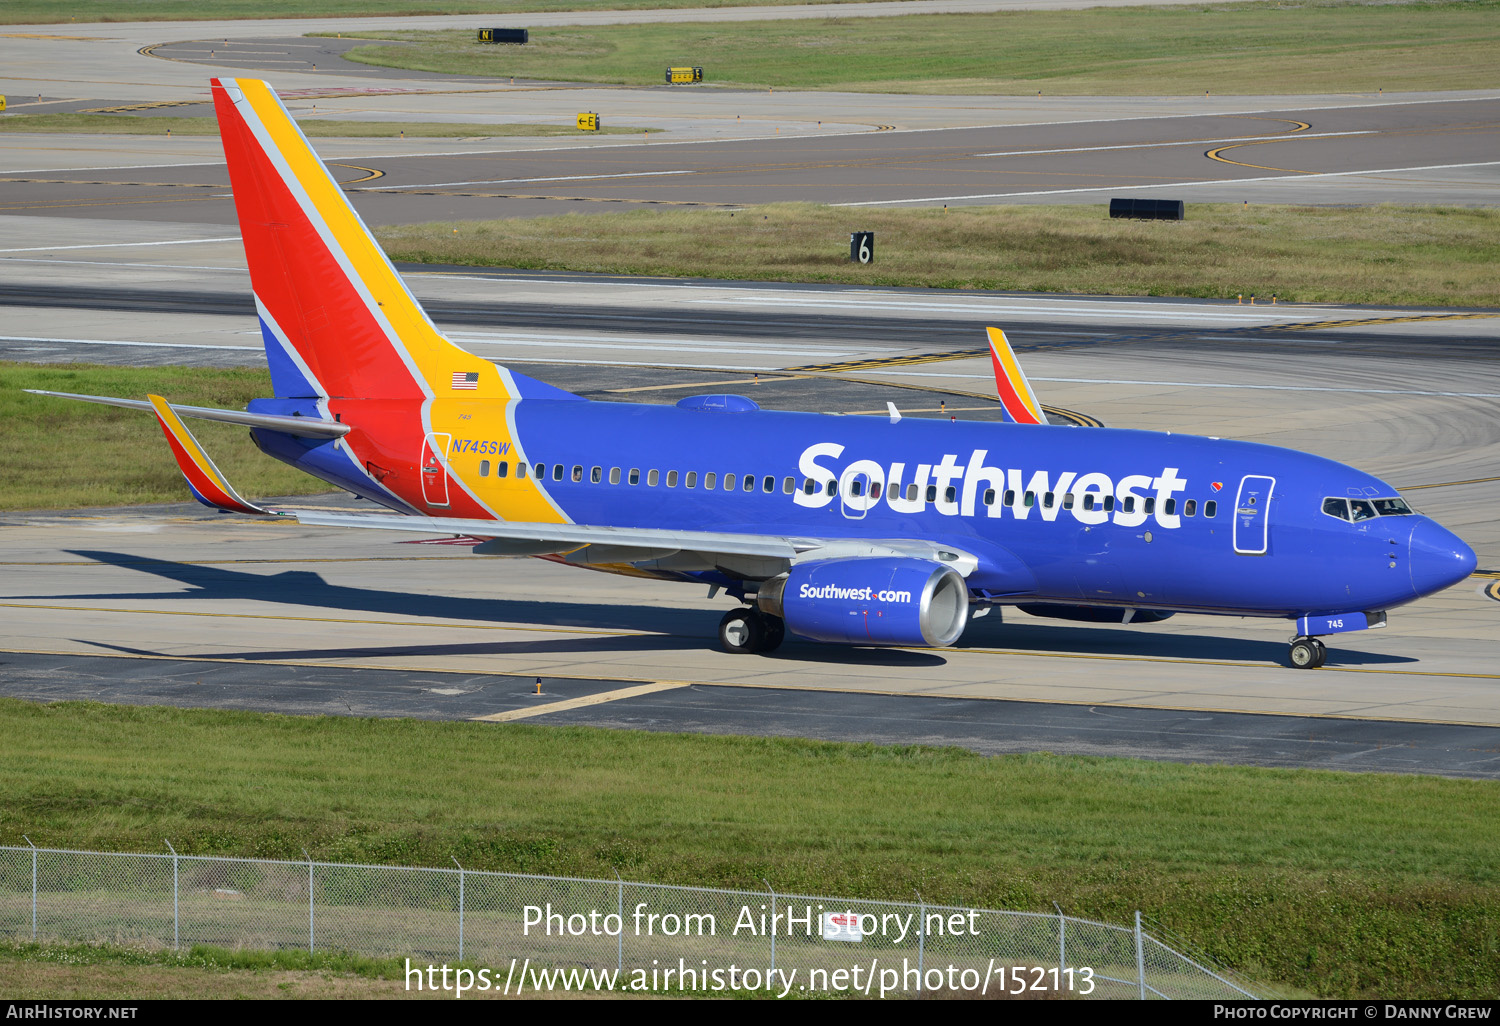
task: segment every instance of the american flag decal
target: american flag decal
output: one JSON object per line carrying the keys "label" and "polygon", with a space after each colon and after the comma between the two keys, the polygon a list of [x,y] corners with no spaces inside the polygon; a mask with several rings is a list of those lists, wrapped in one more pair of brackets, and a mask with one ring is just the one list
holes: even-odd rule
{"label": "american flag decal", "polygon": [[452,377],[451,388],[455,390],[477,390],[479,376],[478,372],[455,372]]}

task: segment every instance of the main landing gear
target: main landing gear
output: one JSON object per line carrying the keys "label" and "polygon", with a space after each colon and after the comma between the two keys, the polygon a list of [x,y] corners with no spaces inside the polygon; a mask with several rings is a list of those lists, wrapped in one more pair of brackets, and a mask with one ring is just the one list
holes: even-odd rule
{"label": "main landing gear", "polygon": [[1314,669],[1323,666],[1327,656],[1327,647],[1316,637],[1297,637],[1291,643],[1289,653],[1290,662],[1293,668],[1304,669]]}
{"label": "main landing gear", "polygon": [[785,634],[785,623],[781,618],[769,615],[752,608],[737,608],[726,614],[719,625],[719,642],[724,651],[737,654],[773,651],[783,642]]}

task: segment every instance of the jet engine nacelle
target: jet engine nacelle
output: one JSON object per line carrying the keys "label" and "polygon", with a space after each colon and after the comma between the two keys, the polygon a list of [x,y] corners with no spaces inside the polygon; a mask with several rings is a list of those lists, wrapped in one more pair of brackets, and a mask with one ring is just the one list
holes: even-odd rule
{"label": "jet engine nacelle", "polygon": [[1116,607],[1082,606],[1042,603],[1021,603],[1016,607],[1031,616],[1097,623],[1149,623],[1164,620],[1175,614],[1171,611],[1144,609],[1128,609]]}
{"label": "jet engine nacelle", "polygon": [[816,641],[873,645],[945,647],[954,643],[965,628],[970,610],[965,579],[951,567],[934,561],[908,558],[853,558],[819,561],[799,565],[761,585],[756,603],[763,612],[782,618],[791,632]]}

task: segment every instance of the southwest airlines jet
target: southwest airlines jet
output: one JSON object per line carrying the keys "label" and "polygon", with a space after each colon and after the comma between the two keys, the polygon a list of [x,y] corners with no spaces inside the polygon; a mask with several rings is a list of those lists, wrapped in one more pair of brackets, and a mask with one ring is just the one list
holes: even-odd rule
{"label": "southwest airlines jet", "polygon": [[[534,556],[611,573],[707,585],[740,601],[721,621],[719,641],[728,652],[772,651],[789,632],[816,641],[857,645],[950,646],[974,616],[1008,603],[1036,615],[1097,622],[1150,623],[1178,611],[1283,618],[1296,622],[1289,662],[1302,669],[1321,666],[1328,652],[1318,636],[1385,626],[1386,610],[1448,587],[1472,573],[1477,557],[1463,541],[1409,506],[1381,479],[1336,462],[1286,449],[1189,435],[1049,426],[1000,331],[990,333],[1005,424],[875,417],[763,411],[744,396],[704,394],[665,406],[593,402],[486,361],[449,342],[428,319],[266,82],[230,79],[213,82],[214,100],[275,393],[239,412],[88,395],[74,398],[154,411],[195,498],[222,511],[294,518],[304,524],[472,537],[477,553]],[[183,424],[182,416],[245,424],[262,452],[387,508],[388,514],[344,514],[263,508],[238,496]]]}

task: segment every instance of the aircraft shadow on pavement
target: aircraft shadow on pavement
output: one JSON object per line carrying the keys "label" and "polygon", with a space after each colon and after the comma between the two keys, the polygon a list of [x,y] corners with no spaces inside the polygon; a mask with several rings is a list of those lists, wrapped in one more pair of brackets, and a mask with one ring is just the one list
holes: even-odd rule
{"label": "aircraft shadow on pavement", "polygon": [[[581,635],[565,638],[425,645],[216,654],[220,658],[289,659],[315,656],[348,658],[383,656],[574,652],[606,646],[618,651],[687,650],[705,647],[722,607],[705,605],[702,611],[609,603],[583,603],[438,595],[330,584],[317,572],[300,570],[261,574],[219,566],[144,559],[128,554],[94,550],[68,550],[71,554],[123,569],[138,571],[189,586],[190,591],[45,596],[50,599],[248,600],[360,613],[426,617],[584,629],[642,631],[644,635]],[[1044,622],[1018,613],[1006,624],[1001,611],[970,625],[959,648],[995,647],[1036,652],[1284,663],[1285,642],[1166,632],[1151,625],[1117,628]],[[948,661],[936,652],[830,646],[788,640],[787,646],[769,657],[811,662],[897,666],[938,666]],[[1330,644],[1330,665],[1412,663],[1415,658],[1353,650],[1343,638]]]}
{"label": "aircraft shadow on pavement", "polygon": [[[959,648],[995,647],[1016,650],[1085,655],[1136,656],[1146,658],[1173,658],[1286,664],[1287,641],[1229,637],[1217,634],[1188,634],[1169,632],[1152,623],[1133,627],[1097,625],[1074,625],[1064,622],[1052,623],[1016,612],[1010,622],[999,623],[997,614],[970,626],[961,640]],[[1357,643],[1353,637],[1334,637],[1328,638],[1328,665],[1401,664],[1417,662],[1414,657],[1354,650],[1348,646]],[[1287,622],[1287,639],[1294,633]]]}
{"label": "aircraft shadow on pavement", "polygon": [[129,570],[150,574],[187,586],[195,590],[148,593],[129,592],[51,597],[72,599],[245,600],[312,607],[345,612],[427,617],[499,623],[545,624],[560,627],[680,633],[701,637],[709,636],[721,611],[710,606],[701,611],[618,604],[554,602],[522,599],[435,595],[416,592],[355,587],[329,583],[317,572],[300,570],[261,574],[217,566],[148,560],[126,554],[88,550],[68,550],[74,555]]}

